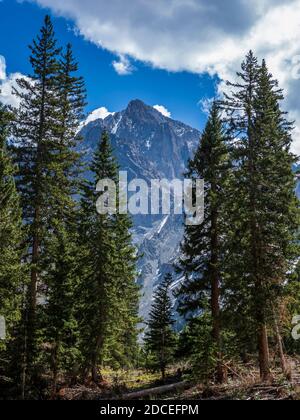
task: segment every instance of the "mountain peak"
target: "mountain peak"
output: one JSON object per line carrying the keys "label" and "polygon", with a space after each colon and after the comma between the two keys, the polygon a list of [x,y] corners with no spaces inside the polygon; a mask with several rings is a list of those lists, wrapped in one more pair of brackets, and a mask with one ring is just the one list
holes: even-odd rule
{"label": "mountain peak", "polygon": [[126,110],[130,112],[136,110],[149,109],[150,107],[143,102],[144,101],[137,99],[133,99],[135,100],[130,101],[128,105]]}
{"label": "mountain peak", "polygon": [[130,105],[135,106],[140,106],[147,107],[147,106],[142,100],[138,99],[134,99],[129,102],[129,107]]}
{"label": "mountain peak", "polygon": [[154,121],[159,123],[165,123],[166,117],[170,117],[170,115],[166,109],[162,106],[152,106],[145,104],[142,100],[137,99],[130,101],[125,111],[125,113],[129,118],[141,120]]}

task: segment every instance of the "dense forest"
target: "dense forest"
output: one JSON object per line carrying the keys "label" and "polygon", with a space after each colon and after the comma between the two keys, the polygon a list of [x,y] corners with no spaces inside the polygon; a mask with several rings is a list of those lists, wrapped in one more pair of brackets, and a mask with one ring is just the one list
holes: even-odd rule
{"label": "dense forest", "polygon": [[[197,226],[185,226],[181,257],[175,268],[185,280],[171,293],[172,275],[168,274],[156,291],[149,320],[139,318],[139,295],[136,264],[139,257],[133,244],[130,216],[119,213],[100,215],[95,207],[100,193],[96,191],[97,181],[108,178],[117,182],[119,169],[108,133],[103,132],[91,165],[87,169],[79,146],[82,140],[78,132],[86,103],[85,85],[70,44],[62,49],[57,41],[51,19],[47,16],[39,34],[30,46],[31,75],[19,80],[14,93],[21,101],[18,110],[0,104],[0,314],[6,322],[6,338],[0,341],[0,399],[59,399],[63,389],[81,386],[113,395],[127,391],[109,380],[117,372],[154,374],[158,384],[186,381],[203,385],[223,384],[254,371],[254,383],[292,382],[300,355],[300,341],[292,338],[293,318],[300,313],[299,201],[295,194],[295,175],[293,168],[298,158],[291,153],[293,125],[282,107],[283,93],[264,61],[260,63],[251,51],[245,58],[234,83],[228,81],[226,94],[214,101],[197,149],[188,166],[187,177],[205,180],[204,222]],[[182,331],[174,331],[176,311],[186,320]],[[172,305],[175,296],[179,305]]]}

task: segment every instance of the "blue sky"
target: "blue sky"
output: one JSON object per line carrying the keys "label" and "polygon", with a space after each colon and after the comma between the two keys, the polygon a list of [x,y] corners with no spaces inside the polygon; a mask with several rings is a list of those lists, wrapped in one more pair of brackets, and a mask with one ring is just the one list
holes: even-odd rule
{"label": "blue sky", "polygon": [[[134,72],[128,75],[119,75],[115,70],[112,63],[117,60],[116,55],[98,46],[76,33],[74,22],[65,18],[57,17],[52,15],[53,21],[59,42],[63,45],[68,42],[72,43],[75,55],[80,65],[80,73],[84,76],[87,88],[88,100],[87,113],[103,105],[111,111],[123,110],[131,99],[139,98],[151,105],[163,105],[168,109],[173,119],[178,119],[197,128],[202,128],[206,117],[199,103],[200,99],[212,97],[215,93],[216,79],[206,74],[200,75],[187,72],[171,72],[164,70],[154,69],[153,66],[144,64],[140,61],[133,61]],[[31,69],[28,60],[29,51],[28,46],[39,30],[46,11],[35,4],[29,3],[20,3],[16,0],[3,0],[0,4],[0,54],[5,58],[8,74],[19,72],[25,74],[30,74]]]}
{"label": "blue sky", "polygon": [[278,80],[285,93],[284,109],[289,112],[291,120],[295,120],[293,151],[300,155],[300,0],[127,0],[0,0],[0,100],[6,103],[13,100],[10,95],[11,87],[19,74],[31,73],[28,64],[28,45],[39,30],[45,13],[50,13],[53,19],[60,44],[72,43],[85,80],[88,94],[88,112],[104,106],[111,112],[124,109],[130,100],[138,98],[151,105],[161,105],[168,109],[172,117],[202,129],[207,116],[201,109],[198,101],[211,98],[227,89],[225,80],[234,80],[246,53],[252,48],[259,60],[266,59],[269,69]]}

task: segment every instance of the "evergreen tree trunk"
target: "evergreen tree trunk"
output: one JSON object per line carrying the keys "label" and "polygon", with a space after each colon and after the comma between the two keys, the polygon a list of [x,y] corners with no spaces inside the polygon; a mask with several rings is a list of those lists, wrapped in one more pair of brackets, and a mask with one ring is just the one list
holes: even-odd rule
{"label": "evergreen tree trunk", "polygon": [[259,357],[260,375],[262,382],[266,382],[270,381],[271,377],[270,365],[269,356],[269,348],[267,330],[266,326],[264,323],[259,326],[258,336],[259,350]]}
{"label": "evergreen tree trunk", "polygon": [[[27,332],[27,350],[28,354],[27,357],[27,361],[34,353],[35,332],[36,324],[36,316],[37,296],[38,272],[37,265],[39,261],[39,241],[37,232],[33,235],[32,257],[31,280],[28,289],[28,303],[29,301],[28,309]],[[35,224],[39,225],[39,209],[36,209],[35,214]]]}
{"label": "evergreen tree trunk", "polygon": [[[212,334],[213,338],[217,351],[217,362],[216,377],[218,383],[223,383],[224,379],[224,370],[222,364],[221,337],[220,307],[220,275],[219,271],[217,267],[219,260],[218,249],[219,251],[219,244],[218,237],[219,239],[218,226],[218,214],[217,210],[213,209],[212,213],[211,222],[211,229],[212,233],[211,240],[211,247],[212,251],[211,262],[211,279],[212,283],[211,288],[212,289],[211,296],[211,307],[213,323],[213,329]],[[212,185],[212,192],[215,193],[215,189]]]}
{"label": "evergreen tree trunk", "polygon": [[96,347],[93,355],[92,362],[91,371],[92,379],[94,383],[98,383],[103,381],[103,377],[101,373],[99,371],[99,366],[101,363],[100,358],[100,354],[103,349],[104,341],[102,335],[97,338],[96,345]]}

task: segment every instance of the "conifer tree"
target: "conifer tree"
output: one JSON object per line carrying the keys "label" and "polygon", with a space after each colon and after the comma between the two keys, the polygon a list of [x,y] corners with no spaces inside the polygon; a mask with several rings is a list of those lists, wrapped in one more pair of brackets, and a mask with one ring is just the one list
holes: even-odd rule
{"label": "conifer tree", "polygon": [[45,337],[51,348],[50,366],[53,376],[53,392],[56,391],[57,376],[60,368],[66,370],[72,371],[79,358],[78,341],[78,331],[76,318],[77,302],[76,295],[78,283],[79,261],[80,248],[77,230],[77,205],[74,199],[74,194],[78,192],[79,183],[80,157],[77,146],[80,139],[77,133],[78,127],[83,115],[83,108],[85,104],[85,92],[83,79],[77,76],[78,66],[73,57],[71,45],[67,45],[66,51],[59,62],[59,72],[57,78],[57,89],[59,98],[58,109],[58,119],[56,129],[56,144],[52,151],[52,171],[56,182],[50,184],[50,190],[51,214],[49,220],[49,226],[46,233],[45,248],[44,269],[47,274],[45,279],[47,302],[45,309],[46,332]]}
{"label": "conifer tree", "polygon": [[81,277],[82,317],[80,324],[81,338],[81,346],[84,359],[85,377],[90,371],[95,382],[101,379],[102,375],[98,373],[98,368],[104,361],[108,353],[114,358],[119,358],[121,350],[117,342],[135,334],[137,318],[136,313],[137,292],[135,282],[135,251],[131,244],[131,236],[129,232],[130,222],[126,215],[114,214],[97,214],[96,203],[99,195],[96,191],[97,181],[105,179],[109,179],[117,183],[117,175],[118,167],[112,152],[108,134],[104,131],[98,149],[95,154],[91,168],[92,180],[86,182],[83,188],[83,197],[81,201],[81,240],[83,251],[82,267],[84,271]]}
{"label": "conifer tree", "polygon": [[268,73],[265,63],[260,67],[251,51],[242,65],[242,72],[238,73],[240,81],[235,84],[229,84],[233,89],[232,95],[223,102],[228,114],[229,131],[232,138],[231,159],[235,164],[233,169],[230,224],[231,228],[230,253],[231,257],[226,268],[228,272],[228,281],[226,287],[232,291],[228,300],[234,314],[239,313],[242,318],[242,328],[250,334],[256,333],[259,353],[260,372],[262,380],[268,380],[270,376],[268,329],[274,319],[272,302],[282,293],[282,287],[295,255],[295,234],[299,223],[296,199],[294,195],[294,182],[292,172],[292,165],[294,158],[290,151],[291,139],[291,125],[280,108],[280,102],[283,98],[282,91],[278,90],[278,85]]}
{"label": "conifer tree", "polygon": [[292,140],[291,134],[292,124],[286,118],[286,114],[280,109],[280,102],[284,99],[282,90],[278,88],[278,83],[268,71],[265,61],[263,61],[261,66],[255,104],[255,136],[257,147],[256,171],[259,173],[257,179],[259,190],[257,201],[258,215],[258,226],[259,268],[262,273],[261,275],[267,285],[267,298],[264,303],[270,310],[270,320],[273,324],[283,372],[288,374],[288,369],[283,351],[280,323],[280,313],[283,306],[283,299],[288,274],[293,268],[300,251],[297,241],[299,222],[299,204],[294,192],[294,176],[291,168],[297,159],[290,151]]}
{"label": "conifer tree", "polygon": [[172,304],[170,296],[170,289],[172,282],[172,278],[171,274],[167,274],[164,280],[155,293],[154,300],[147,324],[147,330],[145,336],[145,341],[147,349],[153,352],[158,364],[158,366],[161,372],[163,381],[165,381],[166,375],[166,369],[173,357],[175,342],[175,338],[173,328],[174,323],[172,311]]}
{"label": "conifer tree", "polygon": [[23,219],[28,228],[27,240],[30,252],[29,260],[30,266],[30,282],[28,289],[26,324],[27,330],[27,363],[29,371],[35,363],[37,352],[37,305],[38,289],[41,282],[41,256],[43,252],[51,205],[49,193],[53,188],[53,184],[57,183],[53,175],[52,166],[56,148],[56,137],[58,121],[58,107],[57,78],[59,66],[57,57],[60,51],[57,47],[53,26],[50,17],[46,16],[40,35],[32,42],[30,60],[33,71],[29,78],[18,79],[18,87],[15,91],[21,102],[15,123],[15,141],[14,154],[20,170],[17,178],[23,210]]}
{"label": "conifer tree", "polygon": [[221,363],[222,354],[221,347],[221,313],[220,308],[221,300],[222,271],[224,267],[224,261],[226,230],[226,197],[229,172],[228,152],[218,106],[216,101],[212,107],[206,127],[200,140],[200,144],[193,160],[189,161],[189,176],[193,178],[202,178],[205,182],[205,196],[204,223],[198,226],[186,226],[184,242],[182,247],[183,255],[179,269],[184,272],[186,279],[178,292],[180,300],[180,309],[183,314],[188,315],[195,314],[206,309],[208,303],[212,321],[212,341],[216,352],[215,357],[217,361],[217,378],[218,382],[223,382],[223,369]]}
{"label": "conifer tree", "polygon": [[114,263],[115,245],[113,238],[112,215],[98,215],[96,208],[96,185],[99,180],[107,178],[116,180],[117,174],[117,168],[109,142],[108,134],[104,133],[92,163],[91,170],[93,177],[92,181],[87,181],[83,187],[83,196],[81,203],[82,220],[81,225],[82,242],[85,256],[82,263],[86,271],[82,276],[81,293],[83,305],[82,309],[83,317],[81,324],[81,338],[84,361],[85,377],[90,371],[95,382],[102,378],[98,373],[98,365],[102,363],[104,349],[112,307],[111,305],[116,287],[113,267]]}
{"label": "conifer tree", "polygon": [[[20,202],[16,189],[14,178],[16,171],[8,152],[7,145],[8,128],[11,121],[11,114],[0,103],[0,256],[0,315],[5,320],[6,328],[6,338],[0,341],[0,358],[3,363],[3,358],[9,362],[12,360],[12,355],[7,353],[7,347],[14,339],[14,331],[20,320],[22,309],[22,292],[24,285],[24,278],[25,272],[21,265],[21,260],[23,256],[22,241],[23,241],[22,224]],[[6,375],[7,371],[8,365],[4,366],[0,362],[0,377]]]}

